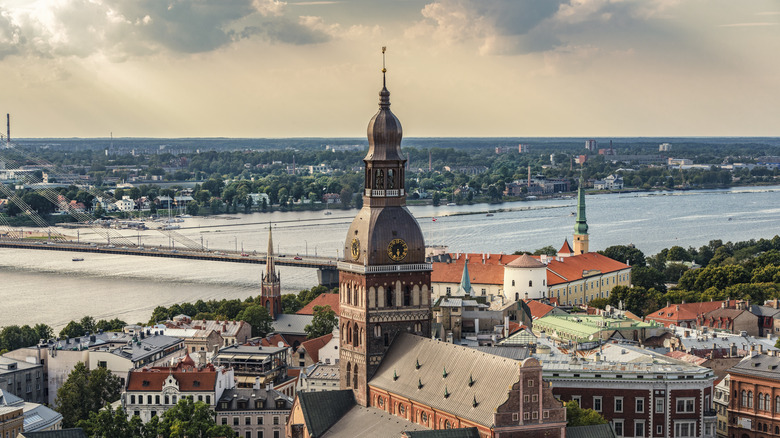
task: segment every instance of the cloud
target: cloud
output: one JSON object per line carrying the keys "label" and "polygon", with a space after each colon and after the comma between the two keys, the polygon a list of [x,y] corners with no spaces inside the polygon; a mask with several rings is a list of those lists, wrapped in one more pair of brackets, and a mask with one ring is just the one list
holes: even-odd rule
{"label": "cloud", "polygon": [[580,46],[593,43],[581,39],[600,33],[614,33],[616,28],[632,31],[646,26],[648,19],[668,17],[669,10],[678,4],[679,0],[551,0],[547,1],[525,0],[437,0],[426,5],[420,12],[424,19],[411,29],[410,36],[430,35],[448,45],[476,40],[479,53],[486,55],[501,55],[522,54],[553,51],[569,45]]}
{"label": "cloud", "polygon": [[0,10],[0,58],[13,54],[23,54],[44,57],[68,56],[85,57],[100,53],[114,60],[166,51],[187,54],[213,51],[244,38],[258,36],[276,42],[295,44],[313,44],[326,41],[331,37],[321,30],[307,26],[305,22],[285,15],[287,3],[274,0],[141,0],[134,1],[118,0],[60,0],[56,2],[43,1],[23,10]]}
{"label": "cloud", "polygon": [[746,23],[742,23],[722,24],[717,27],[756,27],[771,26],[775,26],[780,25],[780,23],[774,22],[750,22]]}

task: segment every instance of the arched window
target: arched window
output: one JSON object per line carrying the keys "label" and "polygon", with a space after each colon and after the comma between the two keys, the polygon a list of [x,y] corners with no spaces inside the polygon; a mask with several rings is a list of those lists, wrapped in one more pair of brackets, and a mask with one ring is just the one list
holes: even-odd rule
{"label": "arched window", "polygon": [[519,293],[515,293],[515,301],[519,301],[520,297],[519,299]]}
{"label": "arched window", "polygon": [[358,333],[359,333],[359,331],[357,323],[354,323],[353,336],[353,345],[357,347],[358,346],[360,345]]}
{"label": "arched window", "polygon": [[351,343],[353,342],[352,329],[351,325],[347,324],[347,343]]}
{"label": "arched window", "polygon": [[764,401],[764,397],[763,393],[759,393],[758,396],[758,408],[759,410],[763,410]]}
{"label": "arched window", "polygon": [[356,306],[360,305],[358,298],[358,291],[356,287],[353,293],[354,293],[354,300],[353,304]]}
{"label": "arched window", "polygon": [[353,387],[356,389],[358,389],[358,368],[357,365],[354,369],[353,378]]}
{"label": "arched window", "polygon": [[532,280],[529,280],[529,287],[532,287]]}
{"label": "arched window", "polygon": [[382,333],[381,326],[378,324],[376,324],[374,328],[374,337],[379,338],[381,337]]}
{"label": "arched window", "polygon": [[351,286],[347,285],[346,296],[346,302],[347,304],[351,304]]}
{"label": "arched window", "polygon": [[748,391],[747,399],[748,403],[747,407],[752,408],[754,404],[754,399],[753,401],[754,396],[752,392],[753,391]]}
{"label": "arched window", "polygon": [[135,404],[136,402],[136,397],[135,395],[131,395],[130,400],[131,398],[131,404]]}
{"label": "arched window", "polygon": [[410,306],[411,304],[411,288],[408,284],[404,287],[403,298],[403,306]]}
{"label": "arched window", "polygon": [[512,280],[512,286],[515,286],[515,280]]}
{"label": "arched window", "polygon": [[346,372],[346,378],[345,380],[347,387],[350,387],[351,379],[351,364],[349,363],[347,363]]}
{"label": "arched window", "polygon": [[775,399],[775,413],[780,413],[780,396],[776,396]]}
{"label": "arched window", "polygon": [[395,290],[392,286],[388,287],[388,288],[385,293],[386,299],[386,307],[391,307],[395,306],[394,300]]}
{"label": "arched window", "polygon": [[389,189],[393,189],[395,188],[394,179],[395,173],[393,169],[388,169],[387,174],[387,188]]}

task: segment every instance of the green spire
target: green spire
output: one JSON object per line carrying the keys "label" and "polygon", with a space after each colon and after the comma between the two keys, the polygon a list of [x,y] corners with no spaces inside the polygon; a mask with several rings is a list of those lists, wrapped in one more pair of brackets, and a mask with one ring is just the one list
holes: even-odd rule
{"label": "green spire", "polygon": [[418,369],[422,368],[421,367],[421,364],[419,363],[419,359],[417,359],[416,362],[415,368]]}
{"label": "green spire", "polygon": [[473,376],[474,375],[470,374],[468,385],[469,387],[473,386],[473,385],[475,382],[473,378]]}
{"label": "green spire", "polygon": [[398,376],[394,368],[394,372],[393,379],[395,382],[398,378]]}
{"label": "green spire", "polygon": [[475,408],[478,406],[478,402],[476,401],[476,397],[474,396],[472,405],[474,409]]}
{"label": "green spire", "polygon": [[450,396],[450,392],[449,394],[446,384],[445,386],[444,397],[447,398]]}
{"label": "green spire", "polygon": [[420,389],[424,386],[423,385],[420,378],[418,378],[418,389]]}
{"label": "green spire", "polygon": [[470,281],[468,270],[468,259],[466,259],[465,262],[460,285],[460,289],[466,294],[471,295],[472,293],[472,287]]}
{"label": "green spire", "polygon": [[448,372],[446,370],[446,364],[443,368],[443,375],[442,373],[443,378],[446,378],[448,376]]}
{"label": "green spire", "polygon": [[576,222],[574,230],[576,235],[577,234],[583,235],[587,234],[588,226],[586,220],[585,193],[584,195],[583,186],[584,184],[582,174],[580,176],[578,191],[578,196],[577,215]]}

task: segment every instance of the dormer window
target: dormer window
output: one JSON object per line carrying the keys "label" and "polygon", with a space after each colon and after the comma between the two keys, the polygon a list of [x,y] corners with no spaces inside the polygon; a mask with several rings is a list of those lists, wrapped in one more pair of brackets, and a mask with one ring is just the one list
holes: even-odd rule
{"label": "dormer window", "polygon": [[285,402],[282,400],[277,400],[276,403],[276,408],[279,409],[283,409],[285,406]]}

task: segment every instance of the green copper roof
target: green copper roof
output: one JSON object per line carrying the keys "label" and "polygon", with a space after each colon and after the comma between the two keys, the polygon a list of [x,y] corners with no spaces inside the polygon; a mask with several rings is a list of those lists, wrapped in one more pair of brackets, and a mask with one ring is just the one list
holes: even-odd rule
{"label": "green copper roof", "polygon": [[574,230],[576,234],[582,235],[587,234],[588,226],[586,221],[585,200],[585,195],[583,189],[583,184],[584,184],[582,176],[580,176],[578,191],[578,201],[576,222]]}
{"label": "green copper roof", "polygon": [[463,270],[462,277],[460,285],[460,290],[467,294],[472,295],[472,288],[469,277],[468,268],[468,259],[466,259]]}

